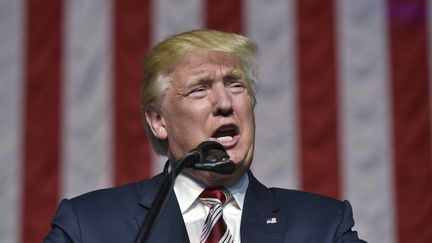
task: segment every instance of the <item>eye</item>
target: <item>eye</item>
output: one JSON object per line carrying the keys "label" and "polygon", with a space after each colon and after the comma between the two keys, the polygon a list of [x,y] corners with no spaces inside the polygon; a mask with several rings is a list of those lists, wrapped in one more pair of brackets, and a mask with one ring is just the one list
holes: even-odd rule
{"label": "eye", "polygon": [[203,85],[199,85],[201,86],[194,87],[188,94],[189,97],[197,99],[205,97],[207,93],[207,88]]}
{"label": "eye", "polygon": [[240,93],[242,93],[245,89],[246,88],[244,83],[240,81],[233,81],[235,82],[230,82],[228,86],[228,88],[231,92],[235,94]]}

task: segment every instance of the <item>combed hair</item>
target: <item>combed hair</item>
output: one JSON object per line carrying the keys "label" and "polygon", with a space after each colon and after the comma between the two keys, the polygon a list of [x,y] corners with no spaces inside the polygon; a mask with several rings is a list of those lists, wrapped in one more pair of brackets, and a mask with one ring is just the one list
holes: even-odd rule
{"label": "combed hair", "polygon": [[171,36],[154,46],[147,54],[144,59],[144,70],[141,88],[141,103],[144,125],[149,139],[156,153],[163,155],[167,155],[168,149],[167,141],[160,140],[154,136],[150,127],[145,118],[145,112],[151,105],[154,108],[159,109],[166,91],[171,80],[169,74],[186,54],[206,50],[219,52],[235,58],[239,60],[246,78],[247,89],[252,99],[253,105],[256,105],[257,72],[254,60],[257,49],[256,45],[246,37],[241,35],[213,30],[194,30]]}

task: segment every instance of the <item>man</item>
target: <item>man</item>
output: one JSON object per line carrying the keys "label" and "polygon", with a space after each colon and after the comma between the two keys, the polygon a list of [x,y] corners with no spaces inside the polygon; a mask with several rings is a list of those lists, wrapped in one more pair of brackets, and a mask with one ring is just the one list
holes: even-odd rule
{"label": "man", "polygon": [[176,179],[172,193],[158,222],[151,232],[148,242],[250,242],[340,242],[362,242],[351,229],[354,223],[350,204],[325,197],[303,192],[265,187],[255,179],[249,169],[253,157],[255,124],[254,117],[256,82],[253,60],[256,49],[255,45],[244,36],[211,30],[196,30],[175,35],[156,45],[146,56],[142,89],[142,106],[147,133],[156,152],[167,156],[170,160],[164,172],[152,179],[111,189],[95,191],[70,200],[63,200],[52,223],[52,230],[44,242],[133,242],[157,192],[168,172],[170,166],[203,141],[216,141],[222,144],[237,168],[232,175],[225,175],[186,168]]}

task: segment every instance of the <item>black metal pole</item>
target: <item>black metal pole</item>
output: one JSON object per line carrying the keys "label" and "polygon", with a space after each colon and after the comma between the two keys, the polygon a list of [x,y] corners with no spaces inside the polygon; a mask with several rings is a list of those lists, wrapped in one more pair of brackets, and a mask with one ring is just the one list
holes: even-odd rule
{"label": "black metal pole", "polygon": [[134,243],[145,243],[149,236],[153,227],[157,222],[165,206],[174,183],[176,177],[185,166],[199,170],[211,171],[223,174],[232,174],[235,170],[235,164],[231,161],[229,159],[224,147],[219,143],[212,141],[206,141],[199,144],[197,148],[190,151],[181,159],[173,164],[173,166],[161,186],[141,227]]}
{"label": "black metal pole", "polygon": [[[149,236],[153,227],[157,222],[161,213],[164,208],[168,198],[175,179],[182,169],[190,163],[197,160],[198,155],[194,152],[189,152],[191,153],[186,154],[183,158],[174,164],[172,170],[168,174],[160,188],[154,200],[141,228],[139,233],[136,238],[135,243],[145,243]],[[198,162],[200,159],[198,157]]]}

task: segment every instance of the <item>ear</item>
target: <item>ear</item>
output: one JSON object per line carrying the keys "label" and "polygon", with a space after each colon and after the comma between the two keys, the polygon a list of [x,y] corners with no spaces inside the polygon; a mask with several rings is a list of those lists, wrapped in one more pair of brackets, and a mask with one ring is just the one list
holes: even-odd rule
{"label": "ear", "polygon": [[168,135],[165,124],[166,126],[165,120],[160,111],[154,107],[150,106],[146,109],[145,114],[145,118],[153,133],[158,139],[165,140]]}

